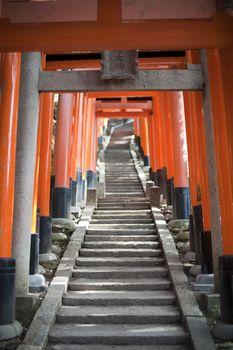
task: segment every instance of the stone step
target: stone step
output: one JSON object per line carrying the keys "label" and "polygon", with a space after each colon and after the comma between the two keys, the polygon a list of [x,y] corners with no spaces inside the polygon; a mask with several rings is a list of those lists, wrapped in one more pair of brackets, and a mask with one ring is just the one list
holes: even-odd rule
{"label": "stone step", "polygon": [[121,211],[128,211],[133,209],[135,210],[150,209],[150,206],[147,204],[140,203],[142,204],[138,205],[134,205],[130,204],[126,205],[120,205],[110,206],[106,204],[107,205],[97,205],[97,208],[101,210],[102,211],[106,210],[107,211],[114,211],[112,210]]}
{"label": "stone step", "polygon": [[159,249],[91,249],[81,248],[80,251],[80,256],[95,257],[150,257],[161,256],[163,252]]}
{"label": "stone step", "polygon": [[[132,198],[123,197],[121,198],[114,198],[108,197],[110,198],[106,198],[105,201],[101,202],[98,202],[98,208],[99,208],[104,205],[105,206],[116,206],[120,205],[127,206],[131,206],[132,200]],[[135,205],[139,206],[142,205],[142,207],[147,206],[148,208],[150,204],[149,203],[144,197],[141,197],[141,201],[140,198],[135,198],[134,201],[133,205],[135,206]],[[143,209],[145,209],[144,208],[140,208]]]}
{"label": "stone step", "polygon": [[[110,196],[117,197],[122,196],[122,193],[124,193],[125,196],[130,197],[136,197],[140,196],[141,197],[145,197],[145,195],[143,191],[142,192],[118,192],[120,193],[108,192],[106,190],[106,197]],[[129,208],[130,210],[130,207]]]}
{"label": "stone step", "polygon": [[95,228],[93,229],[89,228],[87,231],[86,235],[134,235],[151,235],[156,234],[155,228],[153,229],[99,229]]}
{"label": "stone step", "polygon": [[126,218],[120,219],[113,217],[115,218],[101,219],[97,219],[93,218],[90,222],[90,224],[106,224],[110,223],[111,224],[118,223],[122,224],[135,223],[143,224],[142,223],[148,224],[146,223],[154,223],[154,220],[151,218]]}
{"label": "stone step", "polygon": [[109,178],[106,182],[106,186],[132,186],[130,187],[137,186],[142,186],[141,181],[137,179],[133,180],[131,178],[129,183],[128,179],[123,180],[115,179],[109,180]]}
{"label": "stone step", "polygon": [[105,324],[100,325],[96,324],[65,324],[67,325],[59,324],[55,324],[49,336],[49,341],[52,343],[75,344],[93,344],[118,345],[152,345],[170,344],[168,345],[185,343],[187,339],[187,334],[182,326],[171,324],[161,325],[149,324],[141,325],[123,324],[119,325]]}
{"label": "stone step", "polygon": [[83,345],[78,344],[78,349],[76,344],[55,344],[53,345],[51,344],[46,347],[46,350],[191,350],[191,346],[178,344],[180,345],[143,345],[143,349],[141,345],[109,345],[99,344],[89,345],[91,344]]}
{"label": "stone step", "polygon": [[142,215],[152,215],[150,209],[128,210],[127,212],[124,210],[107,210],[95,209],[94,212],[94,214],[103,215]]}
{"label": "stone step", "polygon": [[153,229],[155,228],[155,224],[154,223],[140,224],[126,223],[128,224],[117,224],[111,223],[105,224],[99,223],[101,224],[94,224],[90,223],[88,228],[95,229],[101,228],[104,229],[127,229],[125,230],[130,229]]}
{"label": "stone step", "polygon": [[78,266],[93,267],[104,266],[102,267],[113,266],[119,266],[123,267],[132,266],[136,267],[137,266],[141,267],[146,266],[160,266],[164,264],[165,264],[165,259],[162,257],[140,257],[142,258],[132,257],[128,258],[126,257],[120,258],[122,257],[105,257],[107,258],[99,257],[83,257],[79,256],[76,260],[76,265]]}
{"label": "stone step", "polygon": [[[108,203],[112,201],[115,202],[119,200],[123,201],[121,202],[127,202],[125,203],[129,202],[132,203],[132,199],[130,198],[128,198],[124,196],[118,198],[117,199],[113,197],[112,199],[111,197],[99,200],[98,201],[99,204]],[[135,198],[135,201],[141,203],[145,203],[149,204],[150,203],[148,199],[145,197],[137,197],[139,198]]]}
{"label": "stone step", "polygon": [[114,212],[110,214],[104,215],[106,214],[99,214],[98,211],[96,213],[92,215],[92,220],[96,220],[111,219],[144,219],[153,219],[151,213],[140,214],[140,216],[138,213],[130,214],[122,214],[114,213]]}
{"label": "stone step", "polygon": [[160,242],[147,242],[133,241],[119,242],[121,241],[113,242],[106,241],[98,242],[87,242],[85,241],[82,246],[82,248],[93,249],[153,249],[153,248],[157,249],[161,247],[161,246]]}
{"label": "stone step", "polygon": [[[143,198],[142,196],[141,198],[141,193],[145,194],[142,186],[131,186],[133,187],[125,186],[118,186],[106,185],[106,192],[109,193],[118,193],[120,197],[120,193],[122,192],[122,199],[123,199],[127,200],[127,198],[128,197],[124,197],[124,193],[140,193],[139,200],[142,200]],[[106,201],[108,200],[106,197]],[[144,197],[145,199],[145,196]]]}
{"label": "stone step", "polygon": [[71,306],[84,305],[106,306],[123,305],[129,306],[132,305],[173,305],[176,301],[176,297],[174,293],[170,290],[166,290],[160,291],[161,290],[153,291],[141,291],[137,292],[133,291],[128,292],[126,291],[95,291],[95,293],[86,291],[69,291],[63,298],[63,304]]}
{"label": "stone step", "polygon": [[123,270],[122,267],[99,267],[94,268],[82,267],[77,267],[76,266],[77,270],[73,270],[73,275],[72,273],[73,278],[79,278],[102,279],[107,279],[118,278],[139,278],[143,277],[144,278],[163,277],[167,277],[168,271],[166,267],[125,267]]}
{"label": "stone step", "polygon": [[115,183],[109,184],[107,181],[106,186],[107,188],[118,189],[116,188],[127,189],[141,189],[143,188],[141,184],[139,182],[137,183]]}
{"label": "stone step", "polygon": [[99,242],[99,241],[103,242],[107,241],[111,242],[112,241],[114,242],[119,241],[123,241],[127,242],[132,241],[143,241],[147,242],[154,241],[158,241],[159,239],[158,235],[114,235],[91,235],[89,234],[85,236],[85,242]]}
{"label": "stone step", "polygon": [[167,278],[151,278],[147,279],[142,277],[141,279],[137,278],[138,279],[113,279],[109,280],[103,279],[88,279],[82,278],[72,279],[69,283],[69,290],[125,290],[129,290],[133,291],[140,290],[166,290],[171,288],[171,281]]}
{"label": "stone step", "polygon": [[62,323],[78,323],[97,324],[101,323],[116,324],[143,324],[148,323],[152,324],[173,323],[179,322],[180,318],[180,313],[176,306],[138,306],[130,306],[125,306],[62,306],[57,314],[57,322]]}

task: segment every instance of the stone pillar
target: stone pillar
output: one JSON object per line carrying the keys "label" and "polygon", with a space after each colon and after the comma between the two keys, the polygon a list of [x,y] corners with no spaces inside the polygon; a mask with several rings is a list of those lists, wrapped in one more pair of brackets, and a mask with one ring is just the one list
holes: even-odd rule
{"label": "stone pillar", "polygon": [[41,53],[22,53],[21,77],[20,84],[19,105],[18,120],[17,143],[16,163],[15,184],[14,218],[13,225],[13,256],[16,260],[16,293],[19,295],[25,295],[28,293],[29,273],[30,245],[31,235],[30,237],[32,217],[32,205],[34,182],[34,175],[38,120],[39,102],[38,83],[41,60]]}
{"label": "stone pillar", "polygon": [[155,186],[154,181],[147,181],[146,184],[146,198],[150,198],[150,190],[152,186],[153,188],[154,184]]}
{"label": "stone pillar", "polygon": [[207,156],[208,178],[209,188],[210,206],[211,226],[212,240],[213,262],[213,267],[215,283],[215,289],[218,290],[219,286],[218,257],[222,255],[222,239],[221,218],[219,200],[219,196],[217,174],[214,137],[213,120],[211,101],[210,88],[206,50],[202,49],[201,52],[201,61],[204,77],[205,87],[203,93],[204,122],[205,129],[206,145]]}
{"label": "stone pillar", "polygon": [[150,204],[153,208],[154,207],[160,208],[160,187],[156,186],[152,186],[150,189]]}

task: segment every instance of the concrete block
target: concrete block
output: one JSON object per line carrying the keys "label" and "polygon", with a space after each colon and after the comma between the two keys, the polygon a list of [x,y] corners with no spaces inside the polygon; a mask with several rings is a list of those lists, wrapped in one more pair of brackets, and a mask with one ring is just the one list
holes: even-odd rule
{"label": "concrete block", "polygon": [[[17,337],[21,334],[23,330],[21,325],[18,321],[14,321],[12,324],[0,325],[0,341],[8,340],[13,339]],[[1,344],[0,346],[1,348]],[[5,350],[5,347],[4,348]]]}
{"label": "concrete block", "polygon": [[35,306],[36,302],[39,298],[39,294],[28,294],[24,296],[16,296],[16,318],[22,325],[26,327],[30,323],[33,316]]}
{"label": "concrete block", "polygon": [[97,195],[99,199],[104,199],[105,197],[106,190],[106,186],[105,182],[98,182],[97,185]]}
{"label": "concrete block", "polygon": [[213,332],[214,336],[218,339],[224,341],[233,341],[233,324],[229,324],[218,321],[215,326]]}
{"label": "concrete block", "polygon": [[203,349],[208,350],[212,350],[217,349],[215,345],[205,318],[203,317],[187,317],[186,320],[186,324],[189,331],[191,342],[194,350],[201,350]]}
{"label": "concrete block", "polygon": [[87,197],[86,202],[87,206],[92,206],[96,207],[97,203],[97,190],[95,189],[87,189]]}
{"label": "concrete block", "polygon": [[150,198],[150,188],[154,186],[154,181],[147,181],[146,184],[146,198]]}
{"label": "concrete block", "polygon": [[50,330],[54,324],[57,311],[61,304],[62,298],[65,291],[65,287],[61,280],[57,277],[55,277],[50,287],[48,292],[43,301],[40,307],[37,311],[25,337],[23,343],[25,345],[40,346],[44,347],[47,343],[48,335]]}
{"label": "concrete block", "polygon": [[158,186],[154,186],[150,188],[150,205],[153,207],[158,207],[159,209],[160,205],[160,188]]}
{"label": "concrete block", "polygon": [[30,292],[39,292],[44,290],[46,285],[44,276],[40,274],[35,274],[33,275],[29,275],[29,288]]}

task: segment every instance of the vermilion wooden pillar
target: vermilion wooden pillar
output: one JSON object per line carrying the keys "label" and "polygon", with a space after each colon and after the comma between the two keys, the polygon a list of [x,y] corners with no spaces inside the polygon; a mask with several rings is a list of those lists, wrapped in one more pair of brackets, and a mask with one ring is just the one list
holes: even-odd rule
{"label": "vermilion wooden pillar", "polygon": [[173,140],[174,156],[174,193],[173,204],[175,216],[178,219],[185,219],[189,218],[190,210],[190,200],[188,180],[187,149],[185,123],[184,103],[183,96],[183,92],[170,92],[169,95],[171,111],[172,123]]}
{"label": "vermilion wooden pillar", "polygon": [[140,141],[141,149],[144,161],[144,166],[149,166],[150,162],[149,147],[148,129],[148,125],[147,118],[139,118],[140,139]]}
{"label": "vermilion wooden pillar", "polygon": [[50,188],[51,168],[52,146],[53,115],[54,106],[53,93],[44,93],[43,96],[42,115],[41,126],[42,130],[41,134],[40,155],[39,177],[38,186],[38,203],[37,205],[40,211],[40,260],[49,260],[54,257],[51,253],[51,243],[52,221],[50,214]]}
{"label": "vermilion wooden pillar", "polygon": [[166,136],[167,166],[167,203],[168,205],[172,205],[173,201],[174,181],[174,153],[173,144],[172,125],[171,112],[169,94],[170,93],[166,92],[164,94],[164,115],[166,130]]}
{"label": "vermilion wooden pillar", "polygon": [[83,188],[82,171],[82,157],[83,137],[83,133],[84,105],[84,94],[80,93],[79,97],[79,101],[78,120],[78,132],[77,151],[77,201],[80,202],[82,201]]}
{"label": "vermilion wooden pillar", "polygon": [[[18,114],[18,104],[19,88],[20,72],[21,54],[18,53],[0,54],[0,287],[0,335],[0,340],[18,336],[21,332],[22,328],[15,320],[15,259],[12,259],[12,234],[13,216],[14,194],[15,167],[16,145],[16,141]],[[5,334],[3,334],[2,327],[5,329]]]}
{"label": "vermilion wooden pillar", "polygon": [[69,163],[70,173],[71,185],[72,195],[72,199],[71,201],[73,206],[76,206],[77,186],[77,162],[78,142],[78,136],[79,116],[79,112],[80,94],[74,94],[74,106],[72,124],[71,140],[70,147],[70,152]]}
{"label": "vermilion wooden pillar", "polygon": [[135,139],[135,143],[139,148],[140,142],[140,133],[139,122],[139,118],[134,118],[134,131]]}
{"label": "vermilion wooden pillar", "polygon": [[70,93],[63,93],[65,94],[60,94],[59,99],[57,116],[56,135],[55,145],[56,149],[55,176],[55,186],[53,194],[52,216],[57,217],[70,218],[71,197],[70,180],[69,166],[70,144],[71,133],[72,127],[72,123],[74,100],[74,95]]}
{"label": "vermilion wooden pillar", "polygon": [[156,156],[155,137],[155,116],[153,111],[153,114],[147,119],[148,123],[148,128],[149,144],[150,162],[150,178],[153,182],[154,180],[154,174],[156,174],[157,167],[156,164]]}
{"label": "vermilion wooden pillar", "polygon": [[93,146],[94,142],[93,138],[94,132],[94,123],[95,101],[92,97],[87,99],[87,104],[85,114],[85,121],[84,136],[85,158],[85,165],[87,184],[87,188],[91,188],[94,186],[96,179],[96,174],[93,173],[92,166]]}
{"label": "vermilion wooden pillar", "polygon": [[156,113],[155,123],[156,133],[156,139],[157,161],[157,181],[164,199],[167,198],[167,147],[166,130],[165,105],[166,101],[164,92],[159,92],[155,94],[154,101]]}

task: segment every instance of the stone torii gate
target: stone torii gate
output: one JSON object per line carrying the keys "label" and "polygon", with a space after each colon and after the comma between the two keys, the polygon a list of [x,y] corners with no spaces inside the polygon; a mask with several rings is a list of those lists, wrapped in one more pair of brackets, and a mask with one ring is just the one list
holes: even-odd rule
{"label": "stone torii gate", "polygon": [[[18,293],[24,297],[28,292],[28,270],[30,247],[29,233],[31,229],[31,220],[33,188],[33,170],[35,166],[36,142],[36,135],[38,124],[39,92],[61,92],[88,91],[92,92],[117,91],[195,91],[202,92],[205,122],[205,130],[207,149],[208,177],[210,192],[210,198],[212,233],[212,240],[216,286],[218,286],[218,257],[222,255],[221,229],[219,204],[221,200],[218,191],[219,185],[216,170],[216,158],[214,134],[215,123],[213,113],[219,112],[218,108],[211,103],[209,68],[209,63],[219,59],[214,49],[233,49],[233,20],[228,14],[232,14],[232,1],[218,1],[219,9],[216,9],[215,1],[207,0],[189,1],[188,9],[184,10],[184,0],[178,0],[175,13],[169,1],[164,2],[157,18],[158,4],[156,0],[150,11],[144,11],[144,18],[139,17],[148,2],[141,2],[132,9],[127,7],[127,1],[122,1],[88,0],[83,8],[80,1],[68,11],[70,15],[61,14],[61,8],[66,5],[66,1],[53,2],[53,17],[48,11],[46,1],[16,2],[0,1],[0,52],[25,51],[22,55],[19,107],[16,171],[16,190],[14,222],[13,255],[17,260],[16,284]],[[104,50],[111,50],[160,50],[201,49],[201,65],[191,64],[186,69],[158,70],[140,70],[134,78],[119,81],[102,79],[99,71],[61,71],[57,72],[41,71],[41,52],[51,53]],[[37,23],[38,15],[41,23]]]}

